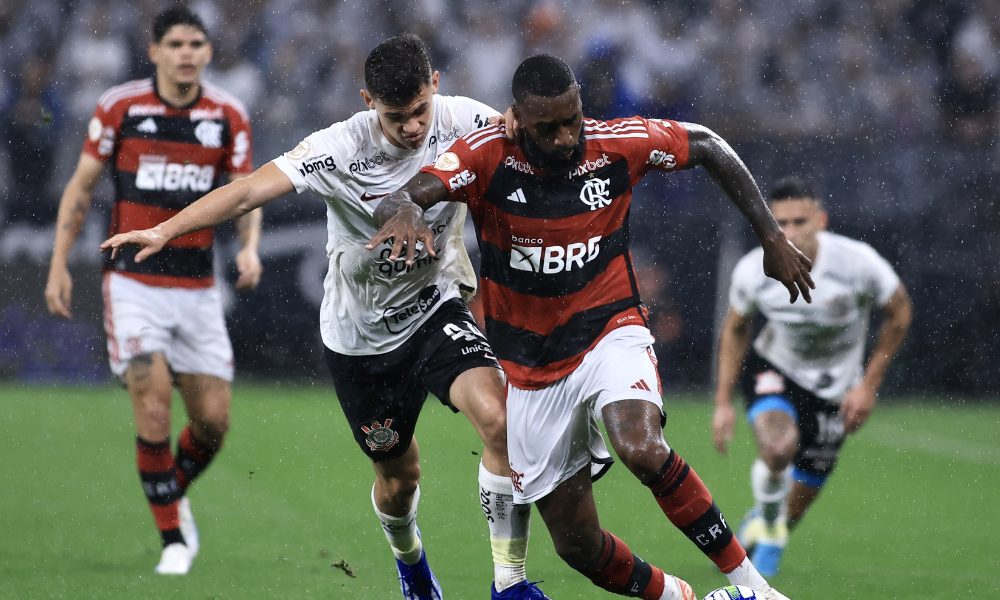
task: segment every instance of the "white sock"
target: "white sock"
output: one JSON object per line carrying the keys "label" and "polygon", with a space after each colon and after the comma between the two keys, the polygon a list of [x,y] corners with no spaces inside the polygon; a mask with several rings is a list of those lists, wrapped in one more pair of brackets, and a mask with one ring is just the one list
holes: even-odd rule
{"label": "white sock", "polygon": [[514,505],[513,500],[513,487],[509,476],[503,476],[490,473],[480,461],[479,470],[479,482],[481,506],[488,521],[494,566],[494,587],[500,592],[526,579],[525,565],[528,542],[531,505]]}
{"label": "white sock", "polygon": [[758,507],[768,525],[773,525],[784,512],[784,503],[788,495],[791,485],[791,465],[783,472],[777,480],[773,479],[769,468],[762,459],[757,458],[752,465],[751,474],[751,485],[754,497]]}
{"label": "white sock", "polygon": [[[681,580],[664,572],[664,588],[659,600],[685,600],[684,591],[681,586]],[[687,589],[691,589],[689,585]]]}
{"label": "white sock", "polygon": [[767,584],[766,580],[762,577],[747,557],[743,561],[740,566],[730,572],[725,574],[731,585],[742,585],[757,590],[763,590]]}
{"label": "white sock", "polygon": [[417,534],[416,517],[420,491],[418,485],[413,497],[409,512],[404,517],[394,517],[381,512],[375,502],[374,485],[372,489],[372,503],[376,514],[381,522],[383,530],[396,558],[408,565],[416,564],[419,560],[422,552],[422,542]]}

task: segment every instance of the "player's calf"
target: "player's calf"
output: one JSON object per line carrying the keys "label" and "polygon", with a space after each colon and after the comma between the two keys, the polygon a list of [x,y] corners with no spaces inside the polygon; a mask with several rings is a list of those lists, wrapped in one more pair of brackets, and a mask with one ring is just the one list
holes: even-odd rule
{"label": "player's calf", "polygon": [[602,543],[596,569],[590,577],[592,582],[603,589],[620,595],[643,598],[645,600],[695,600],[695,596],[690,586],[684,581],[666,574],[661,570],[633,554],[624,542],[609,532],[601,529]]}

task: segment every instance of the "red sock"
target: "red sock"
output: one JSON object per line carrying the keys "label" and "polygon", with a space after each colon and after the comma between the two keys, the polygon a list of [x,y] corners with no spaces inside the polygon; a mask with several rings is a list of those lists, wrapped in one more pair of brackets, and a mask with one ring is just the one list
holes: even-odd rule
{"label": "red sock", "polygon": [[603,589],[617,594],[651,600],[659,600],[665,587],[663,571],[647,563],[633,554],[624,542],[609,532],[602,529],[603,540],[601,555],[599,559],[597,573],[591,577],[592,582]]}
{"label": "red sock", "polygon": [[691,539],[725,574],[738,567],[746,557],[746,553],[733,534],[707,488],[699,477],[680,456],[672,450],[670,455],[654,481],[649,486],[661,508],[671,522]]}
{"label": "red sock", "polygon": [[176,477],[176,466],[168,441],[156,444],[147,442],[137,436],[136,441],[137,462],[141,481],[158,529],[172,539],[175,530],[179,533],[178,501],[181,496]]}
{"label": "red sock", "polygon": [[219,443],[213,448],[204,445],[193,436],[189,424],[182,432],[178,441],[177,466],[176,473],[178,485],[182,495],[196,478],[204,471],[222,446],[223,440],[220,439]]}

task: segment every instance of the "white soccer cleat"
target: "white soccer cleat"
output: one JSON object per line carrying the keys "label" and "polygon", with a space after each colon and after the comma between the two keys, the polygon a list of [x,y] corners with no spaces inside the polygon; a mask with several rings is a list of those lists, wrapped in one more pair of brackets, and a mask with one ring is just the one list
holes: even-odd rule
{"label": "white soccer cleat", "polygon": [[764,600],[790,600],[788,598],[769,585],[767,582],[764,585],[759,587],[757,590],[761,595]]}
{"label": "white soccer cleat", "polygon": [[188,573],[190,569],[192,561],[191,553],[186,545],[181,543],[173,543],[163,549],[160,562],[155,569],[155,573],[159,574],[178,575],[183,575]]}
{"label": "white soccer cleat", "polygon": [[200,547],[198,530],[191,509],[189,500],[187,496],[183,496],[179,502],[178,510],[180,523],[179,527],[188,549],[192,561],[197,555]]}

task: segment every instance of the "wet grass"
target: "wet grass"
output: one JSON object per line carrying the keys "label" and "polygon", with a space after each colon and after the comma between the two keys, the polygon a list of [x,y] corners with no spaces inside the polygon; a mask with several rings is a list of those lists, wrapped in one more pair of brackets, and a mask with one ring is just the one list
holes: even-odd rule
{"label": "wet grass", "polygon": [[[119,388],[28,387],[7,383],[0,388],[0,598],[205,599],[352,598],[399,598],[393,562],[370,504],[371,469],[355,446],[330,387],[238,386],[234,395],[233,428],[222,456],[190,493],[202,535],[202,551],[187,577],[153,576],[160,546],[136,476],[129,397]],[[792,598],[924,599],[997,594],[1000,551],[996,538],[1000,456],[1000,405],[947,403],[921,402],[883,404],[866,427],[848,443],[840,469],[791,541],[781,573],[772,583]],[[485,524],[477,503],[476,472],[481,445],[469,423],[431,400],[418,428],[423,467],[420,523],[431,563],[449,598],[487,598],[492,571]],[[639,556],[691,582],[700,596],[726,580],[662,515],[647,492],[618,464],[595,488],[603,525],[625,539]],[[741,428],[728,458],[716,455],[709,439],[710,406],[703,396],[668,400],[667,440],[697,469],[734,525],[751,501],[747,479],[753,449],[746,426]],[[565,566],[554,553],[541,519],[535,514],[528,572],[553,599],[611,597]],[[343,561],[357,577],[333,565]]]}

